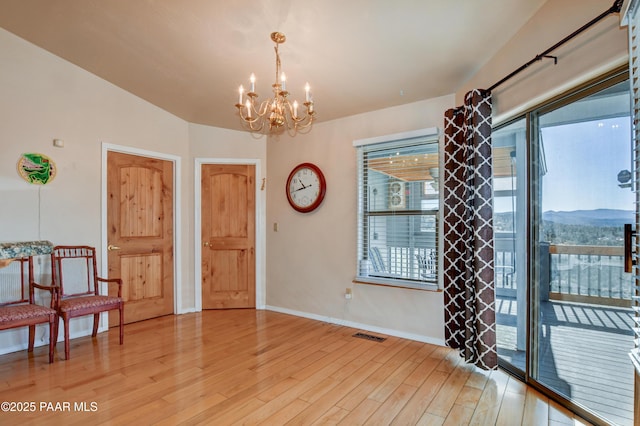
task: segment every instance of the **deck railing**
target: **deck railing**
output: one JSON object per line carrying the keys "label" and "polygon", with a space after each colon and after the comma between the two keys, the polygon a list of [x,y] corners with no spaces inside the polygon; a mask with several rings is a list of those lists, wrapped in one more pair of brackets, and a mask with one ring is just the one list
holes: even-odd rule
{"label": "deck railing", "polygon": [[387,260],[389,267],[389,272],[392,276],[407,279],[421,281],[435,281],[437,278],[437,257],[435,248],[431,248],[387,247]]}
{"label": "deck railing", "polygon": [[[632,275],[623,272],[623,247],[605,246],[552,245],[547,243],[540,243],[540,255],[543,259],[540,263],[542,270],[540,274],[540,298],[545,300],[549,298],[581,301],[585,302],[624,305],[631,300],[632,290]],[[437,277],[437,248],[382,247],[381,252],[384,269],[377,272],[381,275],[386,275],[421,281],[435,281]],[[515,296],[518,282],[523,277],[516,274],[516,265],[512,240],[502,236],[495,239],[495,282],[498,295]]]}
{"label": "deck railing", "polygon": [[563,294],[601,298],[631,300],[632,278],[631,274],[624,273],[624,254],[623,247],[607,246],[585,246],[549,245],[550,265],[550,292]]}
{"label": "deck railing", "polygon": [[[624,253],[623,247],[603,246],[550,245],[545,243],[540,246],[540,257],[547,257],[548,261],[540,262],[548,271],[541,271],[540,294],[555,299],[576,300],[595,303],[605,303],[624,304],[631,300],[632,290],[632,274],[624,273],[623,262]],[[517,287],[517,280],[512,272],[514,264],[513,251],[503,245],[502,249],[496,244],[495,258],[496,290],[504,295],[514,295]]]}

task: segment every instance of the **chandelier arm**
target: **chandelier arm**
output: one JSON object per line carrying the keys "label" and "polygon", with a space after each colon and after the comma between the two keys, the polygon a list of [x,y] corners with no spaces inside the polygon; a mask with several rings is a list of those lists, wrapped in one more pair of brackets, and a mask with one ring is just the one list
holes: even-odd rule
{"label": "chandelier arm", "polygon": [[296,123],[295,127],[297,128],[295,129],[304,129],[310,127],[313,121],[313,120],[310,116],[309,120],[303,123]]}
{"label": "chandelier arm", "polygon": [[248,117],[245,112],[244,116],[243,114],[243,109],[247,110],[246,109],[245,105],[239,104],[235,105],[238,109],[238,113],[243,123],[249,121]]}
{"label": "chandelier arm", "polygon": [[242,111],[247,111],[247,105],[237,105],[238,107],[241,120],[243,127],[253,132],[261,132],[265,125],[264,115],[266,114],[268,107],[269,101],[263,101],[257,111],[253,102],[250,103],[251,110],[253,111],[252,116],[253,118],[249,117],[247,113],[243,115]]}
{"label": "chandelier arm", "polygon": [[[260,118],[261,117],[257,116],[255,118],[251,118],[248,113],[248,109],[246,105],[238,105],[239,114],[243,122],[250,123],[254,123],[260,119]],[[251,106],[252,110],[254,110],[252,103]],[[243,110],[246,111],[243,115]]]}
{"label": "chandelier arm", "polygon": [[264,125],[264,121],[260,120],[255,120],[251,121],[243,121],[243,123],[244,127],[254,132],[260,131],[263,129]]}
{"label": "chandelier arm", "polygon": [[289,113],[286,117],[288,121],[292,123],[296,126],[299,126],[303,124],[303,122],[308,121],[309,123],[304,125],[305,127],[311,124],[313,120],[313,114],[314,116],[313,108],[311,108],[311,113],[309,110],[312,104],[311,102],[306,102],[303,104],[307,107],[307,111],[303,116],[298,115],[294,115],[294,109],[290,101],[284,98],[283,105],[287,108]]}
{"label": "chandelier arm", "polygon": [[310,132],[312,128],[312,125],[311,127],[312,122],[311,121],[304,124],[296,124],[287,128],[287,133],[291,136],[295,136],[295,134],[306,134]]}
{"label": "chandelier arm", "polygon": [[266,101],[262,101],[258,109],[254,109],[256,114],[257,118],[260,117],[260,118],[266,115],[267,111],[268,111],[271,100],[264,100]]}
{"label": "chandelier arm", "polygon": [[289,119],[294,121],[295,123],[296,119],[294,115],[293,108],[293,107],[290,101],[287,99],[283,97],[282,103],[284,111],[285,107],[288,112],[288,114],[284,114],[288,121]]}
{"label": "chandelier arm", "polygon": [[264,127],[264,121],[261,121],[259,125],[260,126],[254,126],[253,123],[250,123],[249,126],[250,129],[255,132],[256,131],[261,131]]}
{"label": "chandelier arm", "polygon": [[309,124],[312,122],[313,122],[315,113],[313,110],[309,110],[309,108],[307,108],[307,112],[302,116],[297,119],[296,122],[300,123],[307,122],[308,120]]}

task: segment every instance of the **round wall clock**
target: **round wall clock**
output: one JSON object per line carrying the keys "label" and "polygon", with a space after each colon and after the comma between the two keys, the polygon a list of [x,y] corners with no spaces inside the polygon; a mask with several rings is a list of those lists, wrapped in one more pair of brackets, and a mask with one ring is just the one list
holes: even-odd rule
{"label": "round wall clock", "polygon": [[322,202],[326,192],[326,182],[323,174],[317,166],[311,163],[302,163],[295,167],[291,172],[286,183],[286,190],[287,198],[291,206],[296,210],[303,213],[311,212],[317,208]]}

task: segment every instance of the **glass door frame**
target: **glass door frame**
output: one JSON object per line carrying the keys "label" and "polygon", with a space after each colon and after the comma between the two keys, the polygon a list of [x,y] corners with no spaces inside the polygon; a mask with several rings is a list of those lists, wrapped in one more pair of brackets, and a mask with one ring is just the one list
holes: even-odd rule
{"label": "glass door frame", "polygon": [[[500,135],[501,139],[506,136],[506,141],[496,142],[498,138],[494,137],[493,147],[494,153],[500,148],[513,147],[515,154],[514,162],[515,167],[511,171],[511,190],[508,194],[511,198],[512,244],[513,251],[511,261],[515,272],[513,276],[516,289],[515,293],[510,297],[515,297],[517,319],[515,323],[516,332],[515,347],[505,349],[518,351],[523,349],[525,356],[528,351],[528,321],[527,316],[529,300],[527,283],[528,279],[527,273],[528,269],[527,240],[518,236],[526,235],[528,230],[527,213],[528,190],[527,161],[528,131],[526,118],[522,115],[500,125],[497,129],[506,130],[515,125],[516,131],[508,132],[504,135]],[[524,371],[520,369],[520,363],[513,364],[499,357],[499,366],[513,375],[524,381],[525,376]],[[494,197],[502,197],[501,191],[496,190],[497,185],[494,181]],[[494,179],[498,177],[497,165],[494,164]],[[523,364],[525,369],[528,361],[525,359]],[[525,215],[519,217],[518,212]],[[496,296],[500,289],[496,288]],[[496,254],[499,248],[496,244]],[[494,232],[494,237],[499,233]],[[506,177],[502,173],[501,178]],[[497,204],[494,199],[494,206]],[[512,309],[509,305],[508,310]]]}
{"label": "glass door frame", "polygon": [[[593,412],[578,405],[535,379],[535,371],[537,367],[537,350],[534,350],[539,343],[537,338],[539,322],[536,316],[538,311],[533,308],[532,301],[539,301],[539,285],[531,285],[539,282],[538,273],[535,269],[536,255],[536,228],[542,221],[537,216],[532,194],[538,192],[538,179],[531,179],[536,171],[531,159],[537,154],[536,148],[539,141],[539,131],[538,120],[540,116],[598,92],[606,88],[629,79],[629,72],[628,65],[624,65],[581,85],[576,87],[541,104],[531,108],[519,115],[494,127],[495,131],[525,118],[526,136],[526,148],[522,154],[516,154],[525,156],[524,160],[526,181],[518,184],[524,184],[525,209],[517,218],[524,221],[526,225],[526,253],[521,253],[526,256],[526,267],[523,276],[519,278],[517,285],[526,285],[526,359],[524,371],[499,357],[499,367],[518,378],[538,391],[592,423],[601,424],[604,420]],[[633,163],[628,166],[633,168]]]}

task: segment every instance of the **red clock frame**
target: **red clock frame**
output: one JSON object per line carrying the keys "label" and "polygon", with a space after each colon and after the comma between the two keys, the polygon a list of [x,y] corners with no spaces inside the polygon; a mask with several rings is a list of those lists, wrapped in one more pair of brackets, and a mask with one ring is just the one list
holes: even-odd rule
{"label": "red clock frame", "polygon": [[[326,193],[326,180],[320,168],[311,163],[303,163],[298,165],[292,170],[287,179],[285,189],[288,201],[292,208],[301,213],[307,213],[316,209],[322,202]],[[296,204],[291,197],[290,188],[291,181],[296,173],[300,170],[306,168],[307,168],[313,171],[318,176],[320,187],[318,198],[313,203],[306,207],[302,207]]]}

